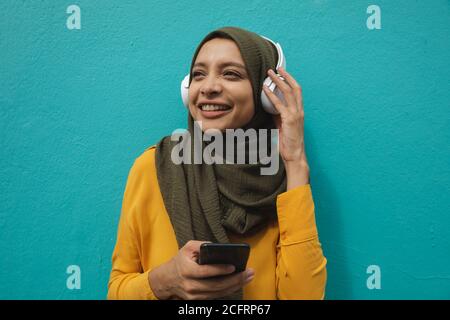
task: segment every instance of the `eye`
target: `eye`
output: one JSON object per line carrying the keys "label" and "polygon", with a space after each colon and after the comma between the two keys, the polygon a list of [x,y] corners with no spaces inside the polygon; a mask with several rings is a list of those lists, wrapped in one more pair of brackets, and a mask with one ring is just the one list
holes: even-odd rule
{"label": "eye", "polygon": [[202,73],[201,72],[195,71],[193,73],[193,78],[199,78],[197,77],[202,75]]}
{"label": "eye", "polygon": [[233,78],[241,78],[240,74],[236,72],[232,71],[225,71],[224,75],[227,75],[232,77]]}

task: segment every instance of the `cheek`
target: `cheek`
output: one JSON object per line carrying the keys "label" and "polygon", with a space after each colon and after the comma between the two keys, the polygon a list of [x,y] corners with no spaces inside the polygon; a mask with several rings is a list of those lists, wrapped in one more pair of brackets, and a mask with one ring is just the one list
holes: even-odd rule
{"label": "cheek", "polygon": [[240,107],[243,112],[244,108],[246,113],[253,111],[253,90],[250,81],[241,81],[243,82],[234,83],[228,87],[228,91],[231,92],[233,97],[235,101]]}
{"label": "cheek", "polygon": [[[247,119],[251,119],[253,116],[255,112],[255,107],[253,101],[253,95],[245,95],[247,96],[243,97],[241,105],[242,109],[240,110],[242,110],[241,114]],[[251,89],[252,88],[248,89],[251,90]]]}
{"label": "cheek", "polygon": [[194,85],[191,84],[191,85],[188,92],[189,100],[189,111],[194,118],[195,121],[196,115],[196,114],[198,110],[195,105],[197,91]]}

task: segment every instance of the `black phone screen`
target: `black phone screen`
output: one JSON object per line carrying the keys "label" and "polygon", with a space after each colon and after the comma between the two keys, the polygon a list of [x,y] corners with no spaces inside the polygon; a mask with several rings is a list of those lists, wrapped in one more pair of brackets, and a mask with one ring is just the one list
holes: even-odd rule
{"label": "black phone screen", "polygon": [[236,269],[235,272],[240,272],[245,270],[250,251],[250,246],[244,243],[234,244],[212,243],[203,243],[200,247],[200,253],[198,261],[199,264],[229,264],[234,265]]}

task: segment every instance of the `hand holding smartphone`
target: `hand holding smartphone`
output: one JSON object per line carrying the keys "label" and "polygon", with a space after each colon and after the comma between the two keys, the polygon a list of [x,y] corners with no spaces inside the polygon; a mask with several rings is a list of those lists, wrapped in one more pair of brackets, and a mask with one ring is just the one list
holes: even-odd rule
{"label": "hand holding smartphone", "polygon": [[205,264],[230,264],[235,266],[235,273],[241,272],[245,270],[249,255],[250,251],[250,246],[245,243],[234,244],[222,243],[203,243],[200,247],[200,251],[199,256],[198,263],[202,265]]}

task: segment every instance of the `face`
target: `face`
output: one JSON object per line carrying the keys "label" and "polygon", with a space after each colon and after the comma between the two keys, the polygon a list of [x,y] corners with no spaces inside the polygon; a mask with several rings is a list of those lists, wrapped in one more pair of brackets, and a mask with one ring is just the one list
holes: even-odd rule
{"label": "face", "polygon": [[246,71],[245,65],[237,45],[231,39],[215,38],[205,43],[200,50],[196,58],[192,72],[192,81],[189,88],[189,109],[191,114],[195,121],[202,121],[202,130],[213,129],[218,129],[222,131],[226,129],[233,129],[242,127],[250,121],[254,113],[254,107],[252,87],[249,77]]}

